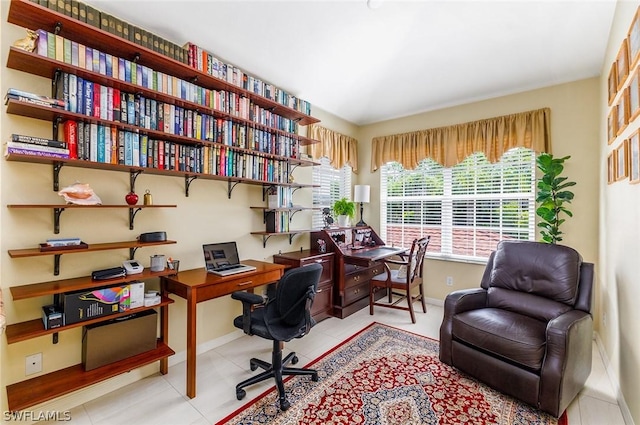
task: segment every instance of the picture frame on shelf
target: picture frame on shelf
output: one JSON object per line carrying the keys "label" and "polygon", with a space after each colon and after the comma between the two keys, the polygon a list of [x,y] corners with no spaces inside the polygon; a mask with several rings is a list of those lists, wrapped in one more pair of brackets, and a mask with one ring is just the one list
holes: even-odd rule
{"label": "picture frame on shelf", "polygon": [[616,135],[620,135],[626,128],[629,122],[629,90],[623,90],[616,106]]}
{"label": "picture frame on shelf", "polygon": [[619,181],[623,180],[628,177],[628,165],[627,146],[628,140],[624,139],[615,149],[615,153],[614,157],[615,161],[615,181]]}
{"label": "picture frame on shelf", "polygon": [[629,59],[630,69],[633,69],[637,63],[640,56],[640,6],[636,11],[636,12],[630,27],[629,30],[627,40],[628,38]]}
{"label": "picture frame on shelf", "polygon": [[612,185],[615,181],[615,151],[611,151],[607,159],[607,183]]}
{"label": "picture frame on shelf", "polygon": [[613,106],[608,115],[607,122],[607,136],[608,144],[612,144],[616,137],[617,133],[616,127],[617,109],[617,105]]}
{"label": "picture frame on shelf", "polygon": [[636,184],[640,183],[640,134],[637,130],[629,137],[627,149],[628,147],[629,181],[632,184]]}
{"label": "picture frame on shelf", "polygon": [[627,39],[625,38],[622,42],[616,58],[616,66],[617,86],[617,90],[620,91],[623,87],[629,73],[629,57]]}
{"label": "picture frame on shelf", "polygon": [[616,97],[617,91],[617,81],[616,70],[617,72],[616,61],[611,66],[608,76],[608,104],[611,105]]}
{"label": "picture frame on shelf", "polygon": [[629,123],[633,122],[640,114],[640,77],[637,68],[631,78],[629,85],[626,90],[628,91],[629,107]]}

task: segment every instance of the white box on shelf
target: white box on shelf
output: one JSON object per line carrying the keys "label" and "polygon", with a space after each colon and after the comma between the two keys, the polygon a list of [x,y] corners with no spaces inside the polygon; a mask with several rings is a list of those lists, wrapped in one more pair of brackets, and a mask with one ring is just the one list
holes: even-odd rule
{"label": "white box on shelf", "polygon": [[142,307],[144,306],[145,283],[140,281],[133,281],[129,283],[130,291],[130,308],[132,309]]}

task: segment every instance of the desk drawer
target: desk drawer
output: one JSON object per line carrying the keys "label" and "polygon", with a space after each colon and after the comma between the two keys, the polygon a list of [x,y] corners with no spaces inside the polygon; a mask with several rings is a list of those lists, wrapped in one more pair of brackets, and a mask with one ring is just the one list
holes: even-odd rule
{"label": "desk drawer", "polygon": [[330,282],[329,284],[320,285],[315,296],[311,311],[312,316],[316,316],[318,313],[327,311],[331,310],[333,303],[333,299],[332,295],[333,291],[333,286]]}
{"label": "desk drawer", "polygon": [[363,283],[346,288],[345,287],[344,301],[344,305],[348,305],[365,297],[368,297],[369,291],[369,284],[368,280]]}
{"label": "desk drawer", "polygon": [[301,261],[300,266],[302,267],[313,264],[321,264],[323,268],[320,278],[319,283],[320,284],[327,282],[331,282],[333,278],[333,257],[328,258],[327,257],[323,258],[306,259]]}
{"label": "desk drawer", "polygon": [[271,272],[258,274],[253,274],[243,277],[237,276],[239,277],[233,279],[198,288],[197,293],[197,302],[205,301],[214,298],[230,294],[236,291],[242,291],[254,288],[259,286],[278,281],[280,277],[280,270]]}

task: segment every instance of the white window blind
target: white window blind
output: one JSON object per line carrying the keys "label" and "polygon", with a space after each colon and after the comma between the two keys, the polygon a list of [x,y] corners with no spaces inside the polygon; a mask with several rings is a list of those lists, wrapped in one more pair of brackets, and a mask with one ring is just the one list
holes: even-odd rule
{"label": "white window blind", "polygon": [[499,163],[491,164],[482,153],[473,154],[459,164],[448,169],[430,159],[423,160],[415,170],[405,170],[397,163],[389,163],[381,168],[381,237],[389,244],[409,247],[415,238],[430,235],[431,239],[427,252],[429,256],[467,260],[486,260],[499,241],[505,239],[517,239],[534,240],[535,233],[535,153],[529,149],[517,148],[506,152]]}
{"label": "white window blind", "polygon": [[322,157],[319,161],[321,165],[313,167],[312,179],[314,185],[321,185],[313,189],[313,207],[321,209],[313,211],[312,226],[313,229],[320,229],[324,227],[322,208],[331,208],[335,201],[344,198],[351,199],[351,167],[346,165],[340,169],[336,169],[331,166],[327,157]]}

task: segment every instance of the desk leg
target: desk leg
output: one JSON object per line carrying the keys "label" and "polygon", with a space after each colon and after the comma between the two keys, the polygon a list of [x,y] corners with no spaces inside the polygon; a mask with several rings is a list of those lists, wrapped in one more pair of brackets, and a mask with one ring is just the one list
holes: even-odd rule
{"label": "desk leg", "polygon": [[193,399],[196,395],[196,353],[197,349],[196,344],[196,324],[197,318],[196,314],[197,300],[196,291],[190,288],[187,290],[187,359],[186,364],[187,369],[186,373],[187,377],[187,396]]}
{"label": "desk leg", "polygon": [[[160,328],[160,340],[164,343],[168,345],[168,310],[169,308],[168,305],[160,308],[161,327]],[[160,360],[160,373],[164,375],[168,373],[168,356]],[[168,292],[166,288],[166,282],[163,276],[160,281],[161,293],[162,297],[168,297]]]}

